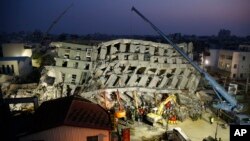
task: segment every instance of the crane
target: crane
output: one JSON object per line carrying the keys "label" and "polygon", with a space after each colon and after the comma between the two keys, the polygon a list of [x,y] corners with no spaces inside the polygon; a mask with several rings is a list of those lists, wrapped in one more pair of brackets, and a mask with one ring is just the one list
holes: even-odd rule
{"label": "crane", "polygon": [[234,97],[227,93],[225,89],[217,83],[215,79],[207,73],[204,69],[200,68],[200,66],[194,62],[193,61],[192,59],[175,44],[159,29],[143,15],[134,7],[132,7],[132,13],[133,11],[137,14],[146,22],[162,37],[179,53],[198,71],[209,83],[212,87],[213,89],[220,101],[218,103],[214,104],[213,103],[213,107],[217,109],[221,109],[227,111],[231,111],[238,112],[242,111],[243,107],[240,103],[239,105],[238,103]]}
{"label": "crane", "polygon": [[73,3],[70,4],[72,5],[70,5],[57,17],[52,23],[47,30],[45,34],[46,35],[49,33],[54,26],[63,16],[73,5]]}
{"label": "crane", "polygon": [[55,25],[63,16],[64,15],[65,15],[68,10],[73,6],[73,3],[72,3],[57,17],[52,23],[52,25],[51,23],[48,29],[47,29],[43,38],[41,42],[42,44],[44,40],[45,40],[49,33]]}

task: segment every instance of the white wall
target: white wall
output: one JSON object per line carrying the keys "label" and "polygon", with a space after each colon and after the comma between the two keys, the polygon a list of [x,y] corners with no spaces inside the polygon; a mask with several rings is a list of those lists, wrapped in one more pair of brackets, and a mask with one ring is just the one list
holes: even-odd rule
{"label": "white wall", "polygon": [[[19,74],[20,76],[18,61],[17,60],[13,60],[11,61],[0,61],[0,68],[1,70],[0,71],[3,75],[3,73],[5,74],[7,74],[7,66],[9,65],[11,72],[12,70],[12,65],[14,69],[14,75],[18,76]],[[3,71],[2,68],[3,70],[3,64],[5,68],[5,73]]]}
{"label": "white wall", "polygon": [[217,49],[209,49],[210,55],[211,56],[206,56],[205,60],[208,60],[208,64],[206,64],[204,65],[213,69],[216,69],[218,66],[219,50]]}
{"label": "white wall", "polygon": [[[22,60],[17,61],[19,60],[12,60],[0,61],[0,67],[1,71],[0,72],[3,73],[3,70],[2,69],[4,64],[5,70],[4,74],[6,74],[20,76],[26,77],[32,70],[33,68],[32,69],[31,59],[27,57],[26,59],[21,61]],[[7,66],[9,66],[11,72],[9,73],[7,73]],[[12,73],[13,67],[14,69],[14,73]]]}
{"label": "white wall", "polygon": [[[237,64],[237,68],[233,68],[232,66],[231,72],[231,76],[233,79],[233,74],[236,74],[236,78],[238,79],[242,79],[243,77],[243,79],[248,77],[250,73],[250,52],[234,52],[233,57],[232,65]],[[246,59],[243,59],[244,58]]]}
{"label": "white wall", "polygon": [[24,48],[24,44],[22,43],[5,43],[7,44],[2,44],[3,57],[15,57],[24,56],[31,57],[32,55],[32,49],[26,49]]}
{"label": "white wall", "polygon": [[108,130],[92,129],[88,128],[84,128],[67,126],[62,126],[50,129],[40,132],[25,136],[20,138],[20,141],[30,141],[35,140],[54,141],[85,141],[87,140],[87,136],[97,136],[100,138],[97,140],[102,141],[110,141],[110,135]]}
{"label": "white wall", "polygon": [[[230,50],[220,50],[219,53],[218,68],[224,70],[228,71],[229,72],[231,71],[233,56],[234,51]],[[224,57],[225,58],[222,58],[222,54]],[[230,57],[231,57],[231,59],[227,58]]]}

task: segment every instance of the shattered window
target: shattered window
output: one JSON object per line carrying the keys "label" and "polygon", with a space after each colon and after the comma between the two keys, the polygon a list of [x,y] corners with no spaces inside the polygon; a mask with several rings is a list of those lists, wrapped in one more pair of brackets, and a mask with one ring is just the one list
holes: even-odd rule
{"label": "shattered window", "polygon": [[127,43],[126,46],[126,52],[129,52],[130,48],[130,44]]}
{"label": "shattered window", "polygon": [[74,68],[78,68],[78,62],[75,62],[74,67]]}
{"label": "shattered window", "polygon": [[89,70],[90,64],[86,64],[85,69],[88,70]]}
{"label": "shattered window", "polygon": [[87,49],[86,56],[87,57],[91,57],[91,55],[92,49]]}
{"label": "shattered window", "polygon": [[155,53],[153,54],[158,55],[159,55],[159,48],[157,46],[155,49]]}
{"label": "shattered window", "polygon": [[72,82],[70,83],[75,84],[76,79],[76,75],[74,73],[72,76]]}
{"label": "shattered window", "polygon": [[124,60],[128,60],[129,55],[124,55]]}
{"label": "shattered window", "polygon": [[65,59],[69,59],[69,54],[65,54],[64,57]]}
{"label": "shattered window", "polygon": [[80,60],[80,56],[76,56],[75,58],[76,60]]}
{"label": "shattered window", "polygon": [[67,61],[63,61],[62,66],[63,67],[67,67],[67,63],[69,63]]}
{"label": "shattered window", "polygon": [[140,47],[138,45],[135,50],[135,53],[139,53],[140,51]]}
{"label": "shattered window", "polygon": [[225,58],[225,55],[220,55],[220,58],[223,59]]}
{"label": "shattered window", "polygon": [[237,64],[234,64],[234,68],[237,68]]}
{"label": "shattered window", "polygon": [[65,73],[62,73],[62,80],[64,83],[65,77]]}
{"label": "shattered window", "polygon": [[146,67],[142,67],[137,70],[137,74],[144,74],[144,72],[146,69]]}
{"label": "shattered window", "polygon": [[243,62],[245,60],[245,56],[243,56],[242,58]]}
{"label": "shattered window", "polygon": [[80,52],[76,52],[76,57],[75,58],[76,60],[80,60]]}

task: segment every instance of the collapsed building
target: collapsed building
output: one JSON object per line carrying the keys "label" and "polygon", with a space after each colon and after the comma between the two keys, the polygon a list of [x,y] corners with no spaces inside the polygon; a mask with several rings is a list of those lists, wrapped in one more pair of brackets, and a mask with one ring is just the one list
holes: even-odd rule
{"label": "collapsed building", "polygon": [[[42,72],[39,85],[34,89],[27,91],[24,89],[17,89],[14,97],[27,97],[38,96],[40,103],[48,100],[77,94],[95,103],[99,104],[106,109],[116,108],[121,105],[125,108],[135,108],[144,107],[151,109],[158,106],[170,95],[174,94],[177,98],[178,105],[175,105],[175,112],[179,118],[183,119],[188,116],[192,116],[201,113],[202,101],[196,92],[201,76],[172,46],[168,44],[158,43],[147,41],[128,39],[118,39],[116,40],[101,43],[96,46],[92,46],[68,43],[60,42],[52,42],[50,46],[55,47],[56,54],[54,66],[45,66]],[[191,58],[193,58],[193,43],[182,43],[177,45]],[[119,91],[119,97],[116,96]],[[7,97],[12,97],[14,96],[4,96]],[[22,93],[22,95],[16,95]]]}
{"label": "collapsed building", "polygon": [[[76,94],[80,95],[83,97],[101,105],[105,108],[110,109],[118,104],[115,94],[119,90],[121,102],[125,107],[132,106],[147,106],[154,107],[168,95],[173,94],[177,95],[180,106],[178,111],[183,110],[190,109],[191,113],[196,113],[200,112],[201,103],[199,98],[195,94],[200,79],[200,75],[171,45],[147,41],[127,39],[120,39],[101,43],[96,46],[90,46],[59,42],[54,42],[50,44],[55,47],[59,55],[55,57],[55,66],[47,66],[41,79],[42,83],[47,87],[47,92],[42,96],[51,99]],[[193,58],[193,43],[182,43],[177,45],[191,58]],[[51,86],[51,92],[49,89]]]}

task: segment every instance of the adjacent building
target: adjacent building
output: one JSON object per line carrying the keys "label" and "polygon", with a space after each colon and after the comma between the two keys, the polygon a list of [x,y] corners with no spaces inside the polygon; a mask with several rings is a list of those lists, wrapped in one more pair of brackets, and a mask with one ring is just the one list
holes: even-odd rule
{"label": "adjacent building", "polygon": [[110,115],[107,111],[97,104],[92,103],[86,99],[70,96],[72,97],[66,97],[44,102],[37,110],[34,115],[34,118],[28,131],[25,135],[20,136],[20,141],[32,141],[37,140],[42,141],[110,141],[111,139],[112,122],[111,121]]}
{"label": "adjacent building", "polygon": [[4,58],[0,58],[0,74],[12,75],[15,76],[26,77],[32,70],[31,58],[29,57],[2,57]]}
{"label": "adjacent building", "polygon": [[2,47],[3,57],[22,57],[20,56],[25,57],[31,57],[32,55],[32,48],[29,46],[23,43],[4,43],[6,44],[2,44]]}
{"label": "adjacent building", "polygon": [[242,45],[238,47],[240,48],[236,50],[216,49],[210,49],[210,56],[207,56],[205,62],[206,67],[210,67],[211,68],[216,69],[216,68],[224,71],[229,72],[230,78],[233,79],[246,79],[250,74],[250,53],[249,46],[244,46]]}
{"label": "adjacent building", "polygon": [[211,70],[215,70],[218,69],[218,63],[219,53],[219,49],[209,49],[209,54],[206,56],[203,57],[206,58],[202,61],[204,61],[203,64],[205,67]]}
{"label": "adjacent building", "polygon": [[31,58],[32,54],[32,50],[31,46],[29,46],[23,43],[4,43],[6,44],[2,44],[2,50],[3,56],[4,57],[0,58],[0,74],[10,75],[14,76],[25,77],[32,71],[32,62]]}

